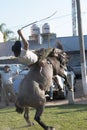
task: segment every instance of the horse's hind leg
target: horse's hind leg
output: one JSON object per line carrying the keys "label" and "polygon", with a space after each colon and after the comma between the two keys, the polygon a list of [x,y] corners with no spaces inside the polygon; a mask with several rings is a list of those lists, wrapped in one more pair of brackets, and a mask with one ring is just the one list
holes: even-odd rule
{"label": "horse's hind leg", "polygon": [[27,107],[25,107],[24,116],[25,119],[29,126],[35,125],[34,124],[33,122],[30,122],[29,115],[29,108]]}
{"label": "horse's hind leg", "polygon": [[44,127],[44,130],[55,130],[55,128],[48,126],[43,122],[41,121],[40,116],[42,115],[44,108],[44,106],[39,106],[36,110],[35,118],[34,118],[39,124],[43,129]]}

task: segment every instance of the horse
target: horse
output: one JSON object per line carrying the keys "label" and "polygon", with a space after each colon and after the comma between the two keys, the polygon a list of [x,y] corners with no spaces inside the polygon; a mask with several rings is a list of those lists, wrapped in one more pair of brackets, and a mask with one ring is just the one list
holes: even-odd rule
{"label": "horse", "polygon": [[[46,101],[45,93],[49,88],[52,84],[53,79],[52,79],[54,75],[58,74],[65,78],[65,79],[68,84],[67,80],[67,79],[63,72],[63,68],[61,66],[61,62],[55,57],[57,56],[53,56],[53,52],[52,54],[42,60],[40,64],[38,62],[32,65],[30,70],[28,74],[25,76],[20,85],[19,91],[15,104],[17,113],[23,113],[24,110],[24,117],[29,126],[35,125],[34,124],[34,123],[30,121],[29,116],[29,107],[32,107],[36,109],[35,118],[34,116],[35,121],[37,121],[40,126],[45,130],[55,130],[55,128],[51,126],[46,125],[40,118],[44,110]],[[69,87],[70,90],[70,86],[68,85]]]}

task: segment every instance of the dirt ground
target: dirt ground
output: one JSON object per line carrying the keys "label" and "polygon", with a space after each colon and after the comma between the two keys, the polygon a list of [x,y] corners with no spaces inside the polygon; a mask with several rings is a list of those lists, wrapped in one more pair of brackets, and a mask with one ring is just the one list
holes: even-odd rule
{"label": "dirt ground", "polygon": [[[87,104],[87,97],[84,96],[84,94],[82,85],[82,81],[80,78],[78,81],[77,79],[75,86],[74,99],[74,103],[77,104]],[[53,106],[51,105],[55,106],[53,105],[59,105],[68,104],[68,102],[69,104],[68,99],[64,99],[60,100],[59,99],[57,100],[47,101],[46,106]],[[6,103],[0,102],[0,108],[5,107],[6,107],[5,104]],[[10,102],[10,106],[13,106],[15,104],[11,103]]]}

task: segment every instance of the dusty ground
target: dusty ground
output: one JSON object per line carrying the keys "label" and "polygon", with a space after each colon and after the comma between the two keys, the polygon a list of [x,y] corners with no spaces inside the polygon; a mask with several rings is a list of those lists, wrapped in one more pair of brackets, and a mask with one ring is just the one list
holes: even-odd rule
{"label": "dusty ground", "polygon": [[[80,79],[76,81],[75,89],[76,87],[74,94],[74,103],[77,104],[87,104],[87,97],[84,96],[84,94],[82,84],[82,80]],[[46,106],[49,106],[52,105],[50,106],[55,105],[59,105],[68,104],[68,102],[69,104],[68,99],[63,99],[65,100],[58,100],[48,101],[46,104]],[[6,107],[4,103],[2,101],[0,104],[0,108],[5,107]],[[11,104],[10,102],[10,106],[13,106],[12,102]]]}

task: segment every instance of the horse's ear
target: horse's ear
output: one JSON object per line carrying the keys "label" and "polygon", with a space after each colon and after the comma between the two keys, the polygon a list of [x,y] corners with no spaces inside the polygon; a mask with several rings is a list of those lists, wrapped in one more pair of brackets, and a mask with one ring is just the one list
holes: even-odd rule
{"label": "horse's ear", "polygon": [[62,43],[59,41],[57,41],[56,44],[57,48],[63,50],[64,50]]}
{"label": "horse's ear", "polygon": [[58,51],[57,53],[56,49],[53,49],[54,56],[58,57]]}
{"label": "horse's ear", "polygon": [[57,48],[53,48],[53,55],[54,57],[58,57],[59,55],[62,51],[61,50]]}

